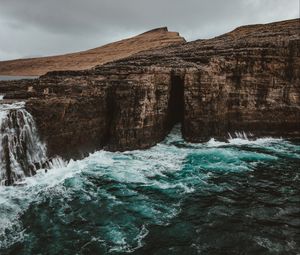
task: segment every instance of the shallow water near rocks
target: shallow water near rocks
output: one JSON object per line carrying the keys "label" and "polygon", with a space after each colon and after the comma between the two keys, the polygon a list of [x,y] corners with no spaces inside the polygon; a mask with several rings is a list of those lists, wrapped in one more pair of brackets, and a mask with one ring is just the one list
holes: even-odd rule
{"label": "shallow water near rocks", "polygon": [[26,184],[19,187],[0,187],[0,254],[204,254],[299,254],[300,250],[300,142],[269,138],[250,140],[240,138],[230,139],[228,143],[211,140],[207,143],[197,144],[189,144],[181,139],[180,128],[176,127],[164,141],[150,149],[127,152],[115,152],[99,151],[80,161],[72,161],[65,167],[52,169],[46,173],[39,171],[37,175],[26,179]]}

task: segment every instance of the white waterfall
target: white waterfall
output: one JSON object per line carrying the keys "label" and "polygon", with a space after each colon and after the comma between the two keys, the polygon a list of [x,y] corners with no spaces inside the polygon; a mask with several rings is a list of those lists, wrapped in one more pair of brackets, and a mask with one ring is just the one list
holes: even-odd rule
{"label": "white waterfall", "polygon": [[243,131],[241,132],[235,132],[232,134],[233,133],[228,133],[229,140],[230,139],[238,138],[240,139],[249,140],[250,137],[253,137],[253,134],[249,132],[250,133],[247,133]]}
{"label": "white waterfall", "polygon": [[46,163],[47,159],[46,154],[46,146],[40,141],[34,120],[31,114],[25,110],[25,103],[21,102],[8,104],[4,103],[0,103],[0,179],[0,185],[8,185],[21,180],[28,176],[34,175],[37,169],[41,168],[43,163]]}

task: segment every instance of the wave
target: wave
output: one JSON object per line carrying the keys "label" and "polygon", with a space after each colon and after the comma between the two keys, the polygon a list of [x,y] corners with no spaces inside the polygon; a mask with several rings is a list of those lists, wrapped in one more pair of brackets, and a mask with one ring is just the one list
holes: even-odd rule
{"label": "wave", "polygon": [[[31,234],[26,227],[27,217],[35,217],[36,222],[40,221],[51,230],[53,226],[39,218],[42,214],[48,215],[44,208],[45,202],[52,218],[57,216],[57,223],[62,229],[70,225],[70,235],[76,235],[73,224],[73,218],[80,218],[86,225],[83,230],[90,234],[86,242],[81,247],[84,252],[96,243],[109,252],[131,252],[142,247],[145,239],[148,234],[148,225],[154,224],[164,226],[169,224],[170,220],[181,212],[181,203],[188,195],[203,189],[213,190],[222,188],[209,180],[216,174],[251,171],[259,165],[267,164],[271,162],[275,164],[284,157],[291,158],[300,158],[300,147],[284,139],[264,138],[257,139],[235,138],[229,139],[227,143],[211,139],[208,143],[191,144],[183,141],[177,126],[164,141],[147,150],[140,150],[121,152],[110,152],[102,150],[94,153],[82,160],[72,160],[66,165],[60,158],[53,162],[52,169],[46,173],[43,169],[37,171],[37,175],[26,178],[22,186],[12,187],[0,187],[0,249],[6,249],[16,243],[24,243],[29,238]],[[87,227],[92,223],[96,225],[91,228]],[[93,229],[98,229],[96,234]]]}

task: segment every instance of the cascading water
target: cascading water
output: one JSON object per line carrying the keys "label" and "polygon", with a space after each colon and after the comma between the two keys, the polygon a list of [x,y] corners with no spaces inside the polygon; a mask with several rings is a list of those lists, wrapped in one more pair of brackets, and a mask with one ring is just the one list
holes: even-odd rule
{"label": "cascading water", "polygon": [[253,134],[249,132],[250,133],[243,132],[245,131],[241,132],[237,132],[237,131],[233,133],[228,133],[228,138],[231,140],[235,138],[240,139],[248,140],[250,138],[255,136]]}
{"label": "cascading water", "polygon": [[0,105],[0,161],[0,179],[1,185],[9,185],[21,180],[25,177],[34,175],[37,169],[42,167],[42,164],[47,161],[46,152],[46,146],[40,141],[34,120],[31,114],[24,108],[25,104],[24,102],[17,102],[8,104],[4,103]]}

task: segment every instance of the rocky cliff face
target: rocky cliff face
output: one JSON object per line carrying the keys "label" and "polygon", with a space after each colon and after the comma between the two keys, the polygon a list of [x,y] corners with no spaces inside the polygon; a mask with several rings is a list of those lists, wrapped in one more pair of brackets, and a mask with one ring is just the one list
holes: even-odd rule
{"label": "rocky cliff face", "polygon": [[0,82],[0,93],[5,94],[5,99],[12,99],[25,100],[27,109],[35,118],[41,137],[47,143],[49,156],[60,155],[66,158],[80,158],[93,151],[104,147],[110,150],[127,150],[137,148],[146,148],[162,140],[171,128],[169,117],[171,110],[169,106],[170,96],[170,70],[159,70],[148,68],[144,69],[134,68],[124,70],[103,68],[101,75],[91,71],[76,72],[52,73],[35,80],[26,80],[10,82]]}
{"label": "rocky cliff face", "polygon": [[257,136],[271,135],[276,136],[298,136],[300,131],[299,99],[300,85],[299,77],[300,73],[300,32],[299,19],[263,25],[257,25],[242,27],[224,35],[208,40],[200,40],[175,47],[171,47],[161,50],[153,51],[113,63],[119,66],[137,65],[144,68],[156,66],[162,68],[170,68],[177,71],[177,82],[170,84],[176,86],[180,83],[184,88],[184,109],[183,134],[187,140],[196,142],[206,140],[210,137],[224,138],[229,133],[240,131],[250,132]]}
{"label": "rocky cliff face", "polygon": [[229,134],[238,131],[250,132],[256,136],[300,136],[300,37],[299,19],[263,25],[241,27],[227,34],[208,40],[200,40],[188,43],[145,52],[117,61],[85,71],[69,71],[49,73],[39,79],[8,82],[0,82],[0,94],[5,94],[5,98],[22,100],[26,100],[26,108],[35,118],[41,137],[47,143],[49,156],[58,154],[66,158],[79,158],[87,153],[104,147],[110,150],[125,150],[150,147],[165,137],[174,123],[181,122],[184,139],[194,142],[203,141],[213,137],[225,139]]}

